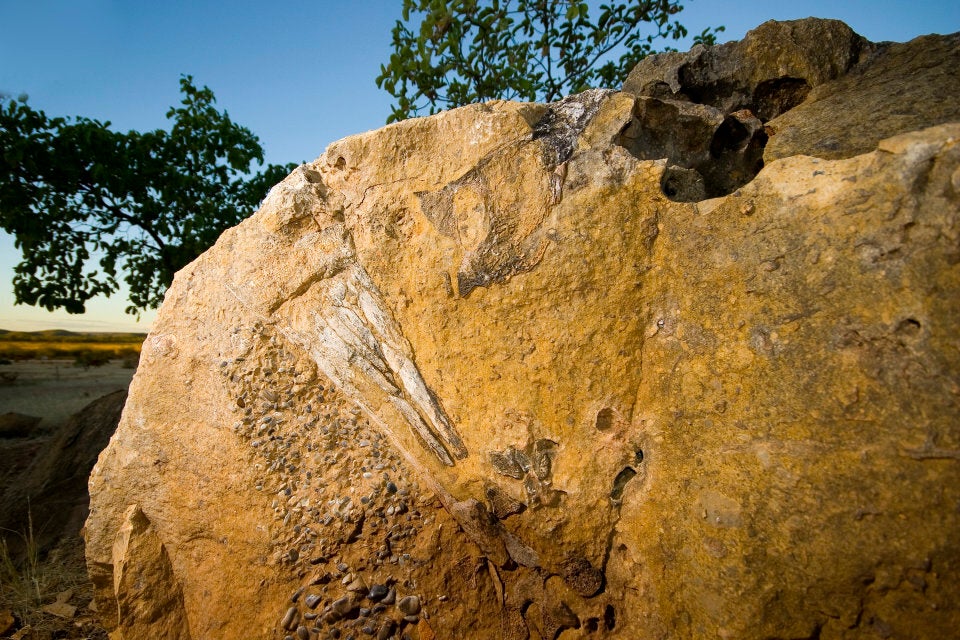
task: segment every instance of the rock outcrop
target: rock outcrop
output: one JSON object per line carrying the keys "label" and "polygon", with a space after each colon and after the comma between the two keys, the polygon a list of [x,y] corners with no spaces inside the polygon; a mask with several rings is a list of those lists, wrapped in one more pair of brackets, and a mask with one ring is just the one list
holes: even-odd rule
{"label": "rock outcrop", "polygon": [[[765,24],[740,43],[651,59],[632,74],[623,92],[595,90],[548,105],[496,102],[466,107],[341,140],[274,188],[257,214],[223,235],[214,247],[178,274],[146,342],[119,429],[92,474],[86,553],[106,626],[119,638],[577,638],[768,638],[941,637],[960,626],[960,263],[960,118],[905,119],[868,148],[845,142],[818,158],[819,124],[789,119],[794,111],[819,118],[818,101],[882,103],[892,83],[912,83],[880,57],[936,45],[944,54],[942,74],[954,73],[955,37],[921,39],[917,45],[873,45],[835,21]],[[869,101],[850,74],[873,78]]]}

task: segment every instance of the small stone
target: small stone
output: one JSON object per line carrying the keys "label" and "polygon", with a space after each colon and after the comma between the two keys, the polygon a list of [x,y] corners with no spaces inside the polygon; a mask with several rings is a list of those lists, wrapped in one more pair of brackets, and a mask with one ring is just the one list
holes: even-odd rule
{"label": "small stone", "polygon": [[344,616],[335,611],[330,610],[323,614],[320,619],[322,623],[327,624],[334,624],[339,621],[343,619]]}
{"label": "small stone", "polygon": [[368,608],[362,607],[359,610],[359,616],[363,618],[369,617],[371,612],[372,611]]}
{"label": "small stone", "polygon": [[296,633],[298,640],[310,640],[310,634],[308,629],[304,626],[299,626],[296,631]]}
{"label": "small stone", "polygon": [[420,599],[416,596],[406,596],[397,603],[398,609],[407,616],[416,616],[420,611]]}
{"label": "small stone", "polygon": [[311,609],[315,609],[321,601],[321,597],[318,595],[312,594],[305,597],[305,604]]}
{"label": "small stone", "polygon": [[391,605],[395,603],[396,599],[396,591],[394,588],[390,588],[387,593],[381,601],[381,603],[387,605]]}
{"label": "small stone", "polygon": [[334,601],[331,605],[331,610],[343,617],[348,616],[356,608],[352,599],[348,596],[344,596]]}
{"label": "small stone", "polygon": [[600,592],[604,585],[604,575],[591,564],[587,559],[580,557],[569,557],[561,566],[561,576],[566,584],[583,597],[589,598]]}
{"label": "small stone", "polygon": [[373,635],[377,632],[376,631],[373,626],[369,625],[366,625],[362,627],[361,631],[367,635]]}
{"label": "small stone", "polygon": [[299,610],[294,606],[288,609],[281,622],[281,627],[286,630],[290,631],[294,629],[299,619]]}
{"label": "small stone", "polygon": [[305,589],[301,586],[291,597],[291,602],[296,603],[304,591]]}
{"label": "small stone", "polygon": [[360,593],[364,593],[368,591],[368,587],[361,577],[357,576],[347,587],[348,591]]}
{"label": "small stone", "polygon": [[395,627],[395,622],[392,620],[386,620],[381,626],[377,634],[377,640],[388,640],[392,635],[394,631]]}
{"label": "small stone", "polygon": [[376,584],[371,587],[367,597],[371,600],[375,602],[381,601],[388,593],[389,589],[384,585],[380,584]]}
{"label": "small stone", "polygon": [[420,620],[419,619],[418,615],[407,615],[403,617],[403,620],[410,623],[416,623]]}

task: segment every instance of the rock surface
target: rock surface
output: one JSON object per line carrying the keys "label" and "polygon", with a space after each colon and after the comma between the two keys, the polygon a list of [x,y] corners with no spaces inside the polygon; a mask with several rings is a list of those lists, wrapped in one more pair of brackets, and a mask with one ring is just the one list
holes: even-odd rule
{"label": "rock surface", "polygon": [[[222,236],[217,245],[177,275],[143,350],[120,427],[92,474],[86,553],[105,623],[118,638],[500,637],[758,638],[939,637],[960,627],[960,348],[960,123],[896,132],[869,149],[836,160],[794,154],[762,164],[769,133],[763,123],[809,106],[813,89],[837,83],[878,49],[837,22],[767,23],[739,44],[699,51],[697,78],[732,77],[715,101],[684,88],[687,76],[658,60],[665,83],[629,81],[625,92],[592,91],[549,105],[499,102],[470,106],[341,140],[274,188],[257,214]],[[672,112],[704,123],[668,134],[649,129]],[[725,57],[730,49],[755,58],[754,66]],[[716,157],[742,173],[727,181]]]}

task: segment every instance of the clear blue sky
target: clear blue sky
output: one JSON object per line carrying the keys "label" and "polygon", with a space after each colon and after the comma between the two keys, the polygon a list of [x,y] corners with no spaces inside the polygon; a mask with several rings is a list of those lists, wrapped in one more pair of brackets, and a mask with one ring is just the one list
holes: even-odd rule
{"label": "clear blue sky", "polygon": [[[29,94],[31,105],[52,115],[82,115],[112,122],[116,130],[165,128],[165,111],[179,100],[178,78],[185,73],[214,90],[220,107],[259,136],[269,163],[312,161],[331,141],[382,126],[389,112],[390,96],[376,87],[374,79],[390,53],[390,29],[399,15],[400,0],[313,1],[292,3],[187,1],[137,2],[130,0],[0,0],[0,92]],[[725,25],[721,40],[739,39],[750,29],[768,19],[791,19],[812,16],[841,19],[870,40],[908,40],[920,34],[960,32],[960,2],[924,0],[904,1],[754,1],[688,0],[679,20],[694,34],[708,26]],[[90,303],[88,313],[77,317],[13,304],[12,270],[19,257],[10,237],[0,233],[0,328],[27,330],[58,328],[78,330],[147,330],[154,314],[145,314],[139,323],[122,312],[126,301],[122,295]]]}

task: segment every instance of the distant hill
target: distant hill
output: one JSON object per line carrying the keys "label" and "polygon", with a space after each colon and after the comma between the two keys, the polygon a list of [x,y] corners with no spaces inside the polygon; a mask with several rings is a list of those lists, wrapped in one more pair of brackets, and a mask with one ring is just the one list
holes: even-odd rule
{"label": "distant hill", "polygon": [[102,332],[77,332],[59,329],[32,331],[15,331],[0,329],[0,340],[5,341],[30,342],[38,341],[45,342],[49,341],[60,342],[118,342],[131,343],[142,342],[148,333]]}

